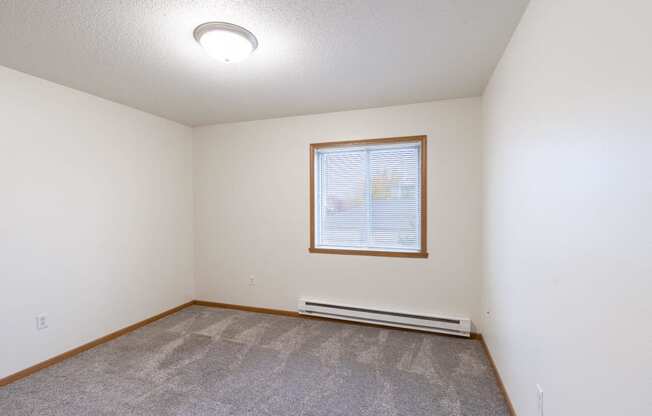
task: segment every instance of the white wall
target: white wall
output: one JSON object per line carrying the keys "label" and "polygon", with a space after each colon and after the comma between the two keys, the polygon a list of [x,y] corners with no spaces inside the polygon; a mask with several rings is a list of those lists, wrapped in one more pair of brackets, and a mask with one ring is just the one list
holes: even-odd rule
{"label": "white wall", "polygon": [[652,52],[652,2],[645,0],[606,1],[602,0],[532,1],[491,81],[484,98],[486,153],[486,307],[490,312],[482,329],[519,416],[537,416],[536,382],[544,388],[544,415],[652,415],[652,332],[649,327],[652,316]]}
{"label": "white wall", "polygon": [[[0,378],[116,330],[188,301],[193,298],[192,175],[192,133],[190,128],[36,78],[0,66]],[[36,332],[35,316],[45,312],[49,318],[49,329]]]}
{"label": "white wall", "polygon": [[[403,106],[210,126],[194,129],[196,262],[196,286],[198,299],[256,306],[295,310],[301,295],[361,305],[382,306],[417,312],[435,312],[479,318],[481,186],[480,151],[480,99],[474,98]],[[309,144],[315,142],[415,135],[428,134],[428,259],[391,258],[308,253],[309,235]],[[249,275],[255,275],[255,286],[249,286]]]}

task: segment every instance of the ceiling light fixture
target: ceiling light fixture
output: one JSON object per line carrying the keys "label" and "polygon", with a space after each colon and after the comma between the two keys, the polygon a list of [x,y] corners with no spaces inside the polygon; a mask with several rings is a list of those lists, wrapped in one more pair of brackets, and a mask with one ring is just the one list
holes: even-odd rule
{"label": "ceiling light fixture", "polygon": [[254,34],[242,27],[234,24],[223,22],[209,22],[200,25],[194,31],[194,37],[198,43],[202,46],[209,56],[220,60],[226,63],[232,63],[241,61],[245,59],[257,49],[258,42]]}

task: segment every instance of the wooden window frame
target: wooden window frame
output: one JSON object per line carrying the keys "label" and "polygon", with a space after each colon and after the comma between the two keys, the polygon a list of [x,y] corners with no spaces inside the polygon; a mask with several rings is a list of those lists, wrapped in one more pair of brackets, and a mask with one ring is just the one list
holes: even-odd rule
{"label": "wooden window frame", "polygon": [[[330,254],[376,256],[393,257],[428,258],[427,245],[427,135],[419,136],[412,136],[356,140],[315,143],[310,144],[309,155],[310,182],[309,186],[310,210],[310,223],[309,228],[310,238],[309,253],[315,253]],[[319,248],[315,245],[315,166],[315,157],[318,149],[333,147],[351,147],[371,145],[392,144],[397,143],[420,143],[420,187],[421,195],[420,206],[421,212],[420,231],[421,243],[419,252],[404,252],[373,250],[339,249]]]}

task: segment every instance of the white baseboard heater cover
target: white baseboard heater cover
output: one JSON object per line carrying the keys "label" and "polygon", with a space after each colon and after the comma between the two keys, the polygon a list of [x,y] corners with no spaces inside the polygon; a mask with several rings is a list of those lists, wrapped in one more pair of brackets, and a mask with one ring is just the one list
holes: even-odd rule
{"label": "white baseboard heater cover", "polygon": [[297,310],[302,314],[344,320],[382,325],[455,335],[465,337],[470,337],[471,325],[471,319],[463,318],[416,314],[388,310],[337,304],[317,300],[301,299]]}

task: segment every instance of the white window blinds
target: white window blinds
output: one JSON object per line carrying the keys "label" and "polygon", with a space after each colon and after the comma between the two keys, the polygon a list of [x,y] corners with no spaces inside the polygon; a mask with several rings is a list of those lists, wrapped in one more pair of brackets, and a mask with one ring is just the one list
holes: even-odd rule
{"label": "white window blinds", "polygon": [[420,142],[400,143],[318,148],[315,153],[315,244],[317,248],[350,249],[379,251],[420,252],[421,208]]}

